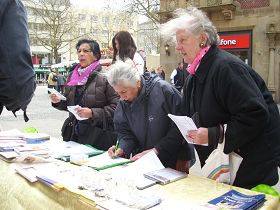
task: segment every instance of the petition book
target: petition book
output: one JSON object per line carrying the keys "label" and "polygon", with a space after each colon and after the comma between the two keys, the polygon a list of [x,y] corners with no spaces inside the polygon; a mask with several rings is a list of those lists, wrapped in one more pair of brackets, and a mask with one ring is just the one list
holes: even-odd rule
{"label": "petition book", "polygon": [[144,177],[145,177],[152,180],[156,181],[158,183],[163,185],[168,183],[176,181],[183,178],[187,177],[187,174],[183,172],[175,170],[171,168],[164,168],[162,169],[161,169],[144,173]]}
{"label": "petition book", "polygon": [[257,209],[262,206],[265,201],[265,196],[264,194],[252,195],[246,195],[241,193],[234,190],[230,190],[230,191],[221,196],[218,197],[208,202],[209,203],[219,207],[221,207],[229,209],[248,210],[252,210]]}

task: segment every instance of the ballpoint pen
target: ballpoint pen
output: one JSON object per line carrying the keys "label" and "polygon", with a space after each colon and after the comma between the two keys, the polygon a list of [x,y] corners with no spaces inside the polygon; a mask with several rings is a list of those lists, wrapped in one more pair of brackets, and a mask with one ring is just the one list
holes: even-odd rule
{"label": "ballpoint pen", "polygon": [[119,139],[118,139],[115,146],[114,153],[114,157],[116,154],[116,152],[119,146]]}

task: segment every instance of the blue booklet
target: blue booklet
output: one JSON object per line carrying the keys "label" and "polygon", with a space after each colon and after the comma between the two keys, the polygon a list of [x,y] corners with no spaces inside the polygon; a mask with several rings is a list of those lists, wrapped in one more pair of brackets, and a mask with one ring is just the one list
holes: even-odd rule
{"label": "blue booklet", "polygon": [[264,194],[252,195],[246,195],[239,192],[235,190],[230,190],[230,191],[221,196],[218,197],[208,202],[209,203],[219,207],[223,207],[229,209],[249,210],[252,210],[257,209],[262,206],[265,201],[265,196]]}

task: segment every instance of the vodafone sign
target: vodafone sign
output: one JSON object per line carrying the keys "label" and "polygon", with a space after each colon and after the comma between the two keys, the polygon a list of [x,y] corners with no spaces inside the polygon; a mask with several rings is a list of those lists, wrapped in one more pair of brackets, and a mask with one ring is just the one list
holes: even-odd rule
{"label": "vodafone sign", "polygon": [[250,48],[250,34],[239,34],[237,35],[220,35],[220,39],[221,41],[219,47],[220,48],[225,49],[229,49],[242,48],[242,49],[246,48]]}

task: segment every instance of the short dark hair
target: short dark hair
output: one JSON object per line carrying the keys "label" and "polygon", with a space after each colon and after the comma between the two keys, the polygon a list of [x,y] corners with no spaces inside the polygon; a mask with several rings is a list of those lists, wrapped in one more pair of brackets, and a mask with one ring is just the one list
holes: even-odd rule
{"label": "short dark hair", "polygon": [[76,49],[78,50],[80,46],[81,45],[85,43],[86,43],[90,46],[91,50],[97,59],[98,60],[101,58],[101,54],[99,45],[95,40],[85,39],[80,39],[76,45]]}
{"label": "short dark hair", "polygon": [[[116,61],[116,55],[118,54],[121,60],[124,61],[125,58],[128,58],[133,59],[134,55],[136,51],[137,50],[136,45],[130,33],[126,31],[118,31],[120,32],[116,33],[112,40],[112,45],[114,50],[113,55],[113,61]],[[116,47],[115,40],[117,40],[119,44],[119,53]]]}

